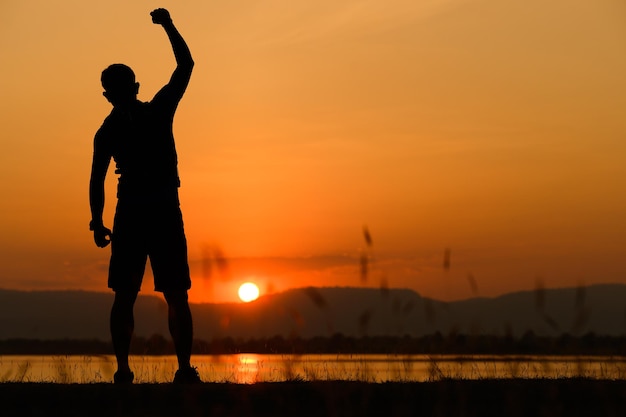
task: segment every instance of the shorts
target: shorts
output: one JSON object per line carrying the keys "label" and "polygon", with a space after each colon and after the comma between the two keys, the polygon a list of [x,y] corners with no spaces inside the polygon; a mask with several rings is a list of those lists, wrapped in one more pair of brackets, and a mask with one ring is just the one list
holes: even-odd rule
{"label": "shorts", "polygon": [[111,240],[111,256],[109,268],[108,286],[115,291],[140,291],[147,261],[149,257],[153,273],[155,291],[164,292],[180,290],[188,290],[191,286],[191,282],[187,254],[187,246],[180,206],[177,193],[163,197],[135,200],[118,200]]}

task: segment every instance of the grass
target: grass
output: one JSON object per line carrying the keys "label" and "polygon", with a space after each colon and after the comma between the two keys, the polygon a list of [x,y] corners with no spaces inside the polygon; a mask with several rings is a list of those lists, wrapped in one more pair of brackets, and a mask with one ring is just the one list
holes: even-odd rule
{"label": "grass", "polygon": [[[385,382],[421,382],[453,379],[466,380],[495,379],[572,378],[583,378],[605,380],[626,380],[626,357],[587,356],[583,357],[545,356],[499,356],[389,355],[267,355],[241,354],[237,355],[194,356],[194,361],[203,380],[207,382],[232,383],[246,383],[297,381],[350,381],[376,383]],[[38,382],[68,384],[75,383],[104,383],[112,381],[115,366],[113,356],[0,356],[0,382]],[[137,383],[162,383],[171,381],[176,368],[175,356],[131,356],[131,364]]]}

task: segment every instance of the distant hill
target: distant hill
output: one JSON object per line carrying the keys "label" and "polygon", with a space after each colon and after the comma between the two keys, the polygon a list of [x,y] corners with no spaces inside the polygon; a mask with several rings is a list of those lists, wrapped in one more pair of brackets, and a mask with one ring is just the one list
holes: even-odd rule
{"label": "distant hill", "polygon": [[[26,291],[0,290],[0,339],[15,338],[59,339],[64,338],[79,338],[83,339],[94,338],[105,339],[109,338],[108,334],[110,309],[114,296],[110,293],[74,291]],[[135,323],[138,330],[143,329],[150,334],[167,332],[167,307],[160,298],[152,296],[140,296],[136,305]]]}
{"label": "distant hill", "polygon": [[[530,330],[539,335],[559,335],[565,333],[580,335],[591,332],[601,335],[619,336],[626,334],[626,285],[597,285],[588,287],[517,292],[493,298],[477,298],[447,303],[423,297],[411,290],[401,289],[382,290],[362,288],[303,288],[265,296],[252,303],[192,304],[196,337],[208,340],[217,337],[253,338],[296,335],[306,338],[342,333],[347,336],[381,335],[398,336],[408,335],[419,336],[439,332],[446,334],[453,332],[472,334],[512,335],[517,337]],[[31,292],[0,290],[0,339],[17,338],[57,339],[68,338],[93,338],[105,340],[109,338],[108,323],[113,294],[75,291],[35,291]],[[140,295],[135,310],[136,334],[147,337],[155,333],[167,335],[167,307],[161,297],[150,295]]]}

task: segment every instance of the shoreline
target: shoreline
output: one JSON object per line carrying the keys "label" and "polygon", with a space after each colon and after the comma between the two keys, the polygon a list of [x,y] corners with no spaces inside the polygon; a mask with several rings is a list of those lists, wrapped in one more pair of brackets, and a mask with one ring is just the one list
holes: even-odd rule
{"label": "shoreline", "polygon": [[569,379],[507,379],[462,380],[450,379],[432,382],[406,383],[397,382],[373,383],[347,381],[273,382],[245,385],[230,383],[206,383],[197,385],[141,384],[118,386],[111,384],[0,383],[0,411],[7,416],[139,416],[274,416],[421,416],[615,416],[626,415],[626,380],[598,380],[573,378]]}

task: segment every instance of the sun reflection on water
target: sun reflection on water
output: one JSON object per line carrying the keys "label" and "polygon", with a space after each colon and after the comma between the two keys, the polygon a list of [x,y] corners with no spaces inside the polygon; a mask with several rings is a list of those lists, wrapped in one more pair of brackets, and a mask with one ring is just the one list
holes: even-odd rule
{"label": "sun reflection on water", "polygon": [[236,379],[237,383],[250,384],[258,382],[259,378],[260,358],[257,354],[240,354],[235,356],[237,363],[235,379]]}

